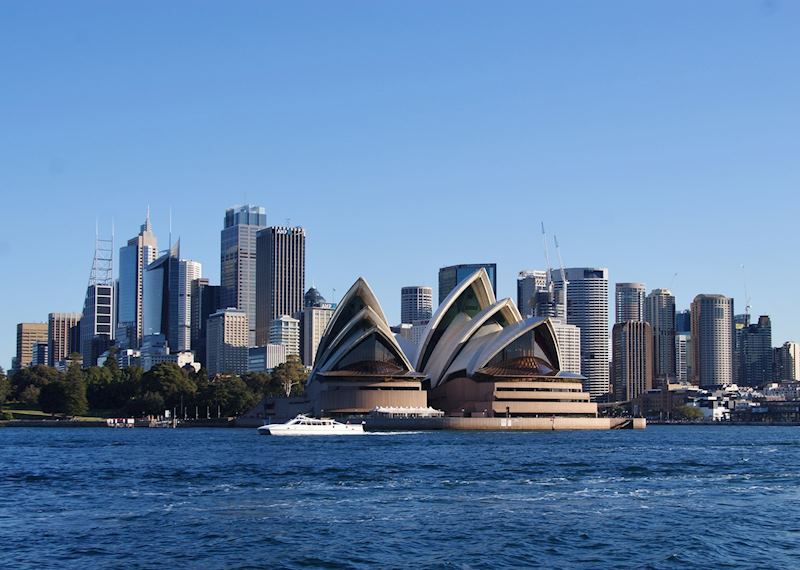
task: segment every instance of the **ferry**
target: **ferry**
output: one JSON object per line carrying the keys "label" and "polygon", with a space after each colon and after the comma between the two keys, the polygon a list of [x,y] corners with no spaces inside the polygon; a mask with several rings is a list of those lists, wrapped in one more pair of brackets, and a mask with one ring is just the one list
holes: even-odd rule
{"label": "ferry", "polygon": [[262,435],[301,436],[356,435],[360,435],[364,434],[363,422],[359,424],[344,424],[328,418],[318,419],[301,414],[293,419],[283,424],[267,424],[258,428],[258,433]]}

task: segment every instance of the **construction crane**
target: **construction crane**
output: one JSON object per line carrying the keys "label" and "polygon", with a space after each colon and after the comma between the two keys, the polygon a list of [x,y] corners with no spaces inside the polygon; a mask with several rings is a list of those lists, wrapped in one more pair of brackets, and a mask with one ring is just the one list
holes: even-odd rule
{"label": "construction crane", "polygon": [[741,264],[744,285],[745,297],[745,320],[748,325],[750,321],[751,299],[748,288],[747,282],[747,278],[744,264]]}

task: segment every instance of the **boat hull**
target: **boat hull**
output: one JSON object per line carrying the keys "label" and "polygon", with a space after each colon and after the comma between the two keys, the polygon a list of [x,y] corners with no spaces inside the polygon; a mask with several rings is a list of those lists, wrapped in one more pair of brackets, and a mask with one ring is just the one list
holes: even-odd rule
{"label": "boat hull", "polygon": [[261,435],[286,436],[338,436],[361,435],[365,433],[362,425],[345,425],[328,427],[306,426],[293,426],[276,425],[272,426],[264,426],[258,430]]}

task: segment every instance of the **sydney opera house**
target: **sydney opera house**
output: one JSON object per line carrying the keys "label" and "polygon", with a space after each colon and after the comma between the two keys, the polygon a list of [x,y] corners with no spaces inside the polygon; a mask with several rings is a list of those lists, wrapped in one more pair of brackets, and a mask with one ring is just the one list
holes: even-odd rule
{"label": "sydney opera house", "polygon": [[441,304],[431,319],[418,346],[393,333],[378,301],[365,280],[359,278],[342,299],[320,343],[314,367],[306,384],[306,393],[314,414],[336,417],[367,414],[376,408],[436,408],[449,417],[484,418],[597,418],[597,407],[582,388],[582,376],[560,370],[559,346],[550,319],[534,318],[523,319],[511,299],[496,300],[486,271],[481,269],[460,283]]}

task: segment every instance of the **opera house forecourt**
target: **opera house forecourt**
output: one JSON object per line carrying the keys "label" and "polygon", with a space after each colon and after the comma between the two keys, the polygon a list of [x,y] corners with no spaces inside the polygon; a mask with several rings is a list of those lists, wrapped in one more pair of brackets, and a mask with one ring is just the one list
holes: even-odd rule
{"label": "opera house forecourt", "polygon": [[[315,415],[342,418],[365,416],[368,425],[428,427],[434,429],[600,429],[644,427],[644,420],[627,418],[599,418],[596,405],[582,389],[583,376],[560,371],[558,342],[550,319],[523,318],[511,299],[496,300],[486,270],[480,269],[459,284],[440,305],[424,332],[419,346],[392,332],[378,300],[365,280],[360,277],[341,300],[319,345],[315,362],[306,385],[306,398],[299,404]],[[404,420],[375,420],[375,410],[428,410],[430,406],[445,413],[434,417],[414,413]]]}

